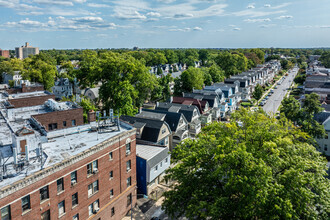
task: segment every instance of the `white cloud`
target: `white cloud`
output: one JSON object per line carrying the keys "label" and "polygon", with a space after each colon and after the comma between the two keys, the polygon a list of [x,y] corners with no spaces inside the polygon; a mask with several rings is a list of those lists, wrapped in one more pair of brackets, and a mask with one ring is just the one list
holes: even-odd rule
{"label": "white cloud", "polygon": [[252,3],[248,5],[247,8],[250,9],[254,9],[255,7],[255,3]]}
{"label": "white cloud", "polygon": [[177,18],[189,18],[194,17],[194,15],[190,13],[180,13],[178,14],[174,14],[174,16],[172,17]]}
{"label": "white cloud", "polygon": [[200,27],[194,27],[193,30],[197,31],[201,31],[204,30]]}
{"label": "white cloud", "polygon": [[87,1],[88,0],[71,0],[74,2],[79,3],[83,3]]}
{"label": "white cloud", "polygon": [[150,12],[146,14],[148,15],[147,16],[155,17],[159,17],[162,15],[160,13],[156,12]]}
{"label": "white cloud", "polygon": [[88,2],[87,6],[95,8],[106,8],[110,7],[110,5],[104,4],[89,3]]}
{"label": "white cloud", "polygon": [[49,5],[53,5],[66,6],[73,6],[73,3],[70,1],[54,0],[33,0],[34,3]]}
{"label": "white cloud", "polygon": [[127,20],[144,20],[148,18],[146,16],[142,14],[137,11],[133,11],[135,12],[118,13],[115,16],[120,19]]}
{"label": "white cloud", "polygon": [[242,29],[240,28],[236,27],[232,29],[235,31],[240,31]]}
{"label": "white cloud", "polygon": [[157,0],[157,2],[159,2],[168,4],[176,1],[177,0]]}
{"label": "white cloud", "polygon": [[264,7],[269,8],[272,6],[269,4],[265,4]]}
{"label": "white cloud", "polygon": [[285,3],[275,6],[270,7],[273,9],[278,9],[286,7],[292,4],[293,3],[288,2],[286,3]]}
{"label": "white cloud", "polygon": [[240,11],[232,13],[233,15],[238,16],[248,16],[254,18],[254,17],[258,17],[269,16],[269,15],[285,13],[286,11],[281,10],[279,11],[266,11],[250,10],[242,10],[244,11]]}
{"label": "white cloud", "polygon": [[291,19],[294,17],[290,15],[282,15],[284,16],[280,16],[275,19],[281,19],[279,20],[286,19]]}
{"label": "white cloud", "polygon": [[269,22],[272,20],[269,18],[265,18],[261,19],[246,19],[243,21],[250,23],[265,22]]}

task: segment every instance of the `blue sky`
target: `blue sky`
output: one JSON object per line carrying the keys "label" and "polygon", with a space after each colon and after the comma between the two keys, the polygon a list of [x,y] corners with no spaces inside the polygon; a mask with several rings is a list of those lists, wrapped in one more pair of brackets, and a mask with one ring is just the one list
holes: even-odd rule
{"label": "blue sky", "polygon": [[0,48],[9,49],[22,45],[27,41],[41,49],[98,48],[131,48],[135,46],[142,48],[233,48],[262,47],[330,47],[330,0],[293,0],[289,1],[275,0],[157,0],[150,1],[144,0],[0,0]]}

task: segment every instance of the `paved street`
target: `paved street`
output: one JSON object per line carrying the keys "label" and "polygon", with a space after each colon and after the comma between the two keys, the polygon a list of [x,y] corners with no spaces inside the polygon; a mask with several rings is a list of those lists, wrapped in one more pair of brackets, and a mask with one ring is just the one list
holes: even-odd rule
{"label": "paved street", "polygon": [[281,103],[287,91],[286,89],[289,88],[293,81],[293,80],[299,69],[300,68],[296,67],[292,69],[294,70],[288,71],[289,76],[285,76],[285,78],[281,84],[282,85],[277,85],[276,83],[277,89],[273,88],[274,92],[269,98],[266,103],[263,107],[264,111],[268,113],[272,113],[275,114]]}

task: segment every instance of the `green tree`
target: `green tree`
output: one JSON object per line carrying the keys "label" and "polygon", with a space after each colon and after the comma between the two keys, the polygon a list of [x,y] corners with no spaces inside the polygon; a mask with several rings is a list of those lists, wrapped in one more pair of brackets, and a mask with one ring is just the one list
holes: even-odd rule
{"label": "green tree", "polygon": [[202,49],[198,51],[199,56],[199,60],[201,60],[203,67],[208,60],[209,58],[210,53],[209,55],[209,50],[205,49]]}
{"label": "green tree", "polygon": [[93,85],[101,81],[102,84],[99,91],[101,100],[105,109],[111,108],[121,114],[130,115],[134,115],[144,102],[150,98],[151,92],[157,83],[155,75],[150,74],[145,64],[126,53],[120,54],[112,52],[104,52],[97,54],[91,51],[84,51],[83,58],[80,64],[81,67],[78,76],[82,84],[89,85],[87,84]]}
{"label": "green tree", "polygon": [[319,60],[320,60],[320,61],[326,68],[330,68],[330,52],[326,52],[322,53],[322,54]]}
{"label": "green tree", "polygon": [[221,53],[215,58],[215,62],[225,71],[225,76],[228,77],[235,75],[247,69],[248,60],[247,59],[243,54],[239,53],[232,54],[228,52],[223,52],[225,53]]}
{"label": "green tree", "polygon": [[175,81],[174,91],[175,95],[182,95],[182,92],[192,92],[194,88],[195,89],[202,89],[204,82],[204,74],[202,70],[198,68],[196,68],[190,67],[181,74],[180,77],[176,78]]}
{"label": "green tree", "polygon": [[219,82],[223,82],[224,80],[225,74],[223,70],[218,66],[215,64],[213,64],[209,69],[209,74],[211,75],[212,79],[213,82],[215,83]]}
{"label": "green tree", "polygon": [[259,83],[255,88],[254,92],[253,93],[253,99],[254,97],[257,101],[258,100],[262,97],[263,91],[263,89],[261,85]]}
{"label": "green tree", "polygon": [[178,62],[178,58],[176,53],[173,51],[175,50],[167,49],[165,51],[165,56],[168,62],[168,64],[173,64]]}
{"label": "green tree", "polygon": [[157,75],[162,75],[163,73],[163,72],[160,66],[158,66],[157,69]]}
{"label": "green tree", "polygon": [[164,193],[165,197],[163,208],[172,217],[184,216],[190,219],[328,219],[330,212],[330,192],[329,187],[330,181],[326,177],[326,161],[314,147],[306,143],[306,134],[300,131],[284,118],[279,121],[262,112],[251,112],[243,109],[234,113],[230,123],[221,123],[215,122],[208,126],[204,127],[202,133],[194,140],[189,139],[175,148],[172,153],[172,162],[178,164],[169,170],[166,179],[171,179],[174,183],[170,191]]}
{"label": "green tree", "polygon": [[305,96],[305,101],[303,107],[301,106],[299,102],[292,97],[284,98],[281,104],[282,104],[280,111],[286,118],[292,121],[295,125],[300,127],[303,131],[307,133],[312,137],[323,137],[325,134],[324,126],[319,124],[315,119],[314,121],[314,115],[322,111],[321,104],[320,104],[318,95],[314,93]]}
{"label": "green tree", "polygon": [[55,78],[57,74],[57,70],[55,64],[53,64],[57,62],[51,59],[49,60],[48,61],[49,55],[44,54],[40,54],[38,55],[32,56],[25,59],[24,60],[24,69],[22,72],[22,78],[27,79],[33,82],[37,82],[43,84],[43,85],[46,90],[50,91],[51,89],[54,85]]}

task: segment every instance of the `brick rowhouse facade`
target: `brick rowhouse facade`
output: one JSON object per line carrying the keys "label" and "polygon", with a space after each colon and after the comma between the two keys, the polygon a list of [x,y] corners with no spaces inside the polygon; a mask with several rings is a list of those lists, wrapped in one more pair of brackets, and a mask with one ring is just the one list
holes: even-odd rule
{"label": "brick rowhouse facade", "polygon": [[27,107],[39,105],[43,105],[48,99],[55,99],[55,95],[53,94],[48,94],[50,95],[39,96],[31,97],[21,98],[13,99],[9,99],[8,102],[15,108]]}
{"label": "brick rowhouse facade", "polygon": [[[136,145],[135,134],[136,130],[132,129],[121,133],[111,138],[61,162],[28,176],[21,180],[0,189],[0,208],[10,205],[11,218],[16,220],[27,219],[31,220],[40,219],[42,214],[49,211],[50,215],[50,219],[68,219],[72,220],[74,215],[79,214],[79,220],[92,219],[99,220],[97,219],[106,220],[110,219],[119,220],[130,210],[130,205],[127,196],[132,195],[133,207],[136,203]],[[87,175],[87,164],[96,160],[98,161],[98,171],[94,174]],[[22,213],[22,203],[21,199],[30,194],[30,208]],[[99,185],[98,190],[90,196],[88,196],[88,185],[98,180]],[[40,189],[48,185],[49,194],[49,198],[41,201],[40,194]],[[99,202],[99,211],[89,215],[89,206],[98,199]],[[57,180],[64,179],[64,190],[58,193],[57,188]],[[65,208],[65,213],[59,216],[58,204],[64,200]],[[72,207],[72,195],[78,192],[78,204]],[[71,180],[71,173],[77,171],[77,182],[72,185]],[[126,154],[126,144],[130,142],[131,150],[130,154]],[[126,162],[131,160],[131,169],[127,172]],[[131,185],[127,187],[127,178],[131,177]],[[113,171],[113,178],[110,178],[110,171]],[[113,197],[110,196],[110,190],[113,190]],[[109,155],[112,151],[112,160]]]}
{"label": "brick rowhouse facade", "polygon": [[[36,119],[42,126],[44,126],[45,130],[49,131],[49,124],[57,124],[57,129],[63,129],[71,127],[79,126],[84,124],[83,117],[83,108],[79,108],[60,111],[57,111],[41,114],[31,116]],[[75,121],[73,125],[72,120],[76,120]]]}

